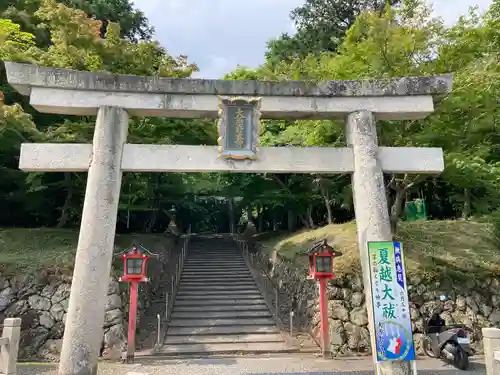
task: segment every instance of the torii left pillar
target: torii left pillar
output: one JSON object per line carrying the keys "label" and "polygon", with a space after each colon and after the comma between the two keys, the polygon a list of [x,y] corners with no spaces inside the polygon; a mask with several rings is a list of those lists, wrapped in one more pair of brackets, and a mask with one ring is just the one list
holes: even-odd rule
{"label": "torii left pillar", "polygon": [[107,291],[112,260],[119,198],[122,176],[121,168],[123,148],[128,132],[128,113],[121,108],[113,107],[99,107],[92,146],[93,153],[90,164],[75,262],[77,266],[74,271],[59,366],[59,375],[97,375],[98,350],[102,339],[104,319],[103,311],[107,302]]}

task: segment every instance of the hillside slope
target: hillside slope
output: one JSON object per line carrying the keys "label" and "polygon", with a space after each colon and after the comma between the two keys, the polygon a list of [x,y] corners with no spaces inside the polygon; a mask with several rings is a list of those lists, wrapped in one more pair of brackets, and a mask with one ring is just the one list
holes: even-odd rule
{"label": "hillside slope", "polygon": [[[397,239],[402,241],[405,251],[407,274],[426,279],[437,279],[450,278],[456,280],[460,280],[487,275],[500,275],[500,246],[493,234],[491,224],[468,221],[419,221],[421,222],[401,223]],[[262,242],[267,252],[277,251],[282,257],[299,265],[305,266],[305,259],[297,254],[316,241],[327,238],[329,243],[333,244],[345,254],[334,262],[337,275],[343,275],[360,271],[359,253],[356,242],[356,231],[355,222],[343,224],[333,224],[318,229],[306,231],[267,240]]]}
{"label": "hillside slope", "polygon": [[[78,239],[78,231],[66,229],[42,228],[0,228],[0,272],[7,274],[37,274],[41,272],[53,273],[55,272],[68,275],[72,273]],[[137,242],[155,253],[158,245],[165,243],[165,235],[126,234],[128,235],[117,235],[115,239],[115,252],[120,252]],[[121,266],[120,261],[116,256],[113,264]]]}

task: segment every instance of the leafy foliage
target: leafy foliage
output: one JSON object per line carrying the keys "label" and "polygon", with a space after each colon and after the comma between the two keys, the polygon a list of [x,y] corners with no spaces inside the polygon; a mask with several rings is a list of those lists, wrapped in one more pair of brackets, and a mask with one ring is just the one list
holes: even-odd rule
{"label": "leafy foliage", "polygon": [[[473,10],[449,28],[435,18],[423,0],[392,1],[389,8],[385,1],[351,0],[309,0],[292,13],[298,32],[270,42],[266,63],[254,69],[240,67],[226,75],[225,79],[310,80],[350,79],[454,73],[454,88],[451,94],[436,99],[436,111],[424,121],[379,121],[379,140],[382,145],[443,147],[446,155],[446,172],[437,177],[398,175],[386,176],[391,216],[395,230],[406,200],[424,196],[431,218],[468,218],[496,211],[499,203],[500,139],[498,134],[500,79],[500,0],[494,0],[488,12],[480,14]],[[349,176],[204,173],[200,174],[171,173],[166,174],[126,173],[123,178],[118,231],[163,232],[172,219],[184,231],[192,224],[194,230],[227,231],[234,225],[254,221],[260,231],[309,228],[352,220],[354,216]],[[163,46],[151,39],[151,29],[143,15],[126,0],[81,2],[70,0],[59,3],[54,0],[18,0],[0,7],[0,59],[91,71],[187,78],[199,68],[185,56],[171,56]],[[0,219],[0,226],[78,227],[87,175],[76,173],[24,173],[17,170],[20,142],[91,142],[94,125],[94,118],[39,114],[6,83],[4,67],[0,65],[0,87],[4,94],[0,112],[0,208],[5,213]],[[164,118],[132,118],[129,129],[129,141],[135,143],[215,145],[218,136],[214,121]],[[336,121],[290,121],[266,120],[262,122],[261,143],[266,146],[341,146],[345,144],[342,122]]]}
{"label": "leafy foliage", "polygon": [[306,56],[310,54],[317,54],[323,52],[335,52],[342,43],[347,31],[355,21],[358,15],[365,11],[370,10],[383,13],[385,6],[391,6],[400,3],[400,0],[306,0],[305,4],[296,8],[291,12],[290,17],[294,23],[297,30],[296,34],[292,36],[284,32],[279,38],[269,41],[266,56],[269,62],[276,63],[284,60],[288,61]]}

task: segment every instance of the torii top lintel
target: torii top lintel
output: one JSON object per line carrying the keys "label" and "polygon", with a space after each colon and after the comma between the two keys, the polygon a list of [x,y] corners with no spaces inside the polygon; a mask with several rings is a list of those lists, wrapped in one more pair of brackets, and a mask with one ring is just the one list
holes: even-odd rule
{"label": "torii top lintel", "polygon": [[452,74],[437,76],[404,77],[391,79],[363,80],[338,80],[315,83],[304,81],[283,81],[223,80],[179,78],[169,78],[148,76],[118,75],[101,72],[88,72],[57,68],[40,67],[36,65],[9,62],[5,62],[8,82],[24,95],[29,95],[31,87],[38,87],[104,91],[201,95],[221,95],[236,96],[240,95],[273,96],[303,96],[326,97],[363,96],[389,96],[432,95],[448,93],[452,86]]}
{"label": "torii top lintel", "polygon": [[35,65],[5,62],[8,82],[21,94],[30,96],[30,104],[40,112],[76,115],[95,115],[100,106],[120,106],[133,116],[158,116],[188,118],[217,118],[220,99],[240,97],[259,101],[260,118],[273,119],[325,119],[342,118],[347,114],[361,110],[371,111],[379,120],[413,120],[423,118],[434,111],[432,96],[450,92],[452,85],[452,75],[420,77],[408,77],[380,80],[308,82],[304,81],[280,81],[208,80],[202,79],[150,77],[87,72],[56,68],[39,67]]}

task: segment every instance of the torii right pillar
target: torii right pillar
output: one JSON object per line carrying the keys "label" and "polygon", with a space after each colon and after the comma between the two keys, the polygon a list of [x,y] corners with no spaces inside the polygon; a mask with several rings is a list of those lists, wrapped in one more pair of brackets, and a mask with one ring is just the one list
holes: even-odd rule
{"label": "torii right pillar", "polygon": [[[363,274],[363,280],[369,324],[372,351],[376,375],[408,375],[412,373],[413,365],[412,361],[390,361],[378,362],[373,311],[368,242],[375,241],[393,241],[387,202],[383,172],[379,158],[376,122],[374,114],[365,110],[360,110],[347,115],[346,126],[347,144],[352,147],[354,158],[354,171],[352,175],[352,183],[357,232],[357,238]],[[400,160],[404,164],[412,161]],[[409,152],[408,157],[412,157]]]}

